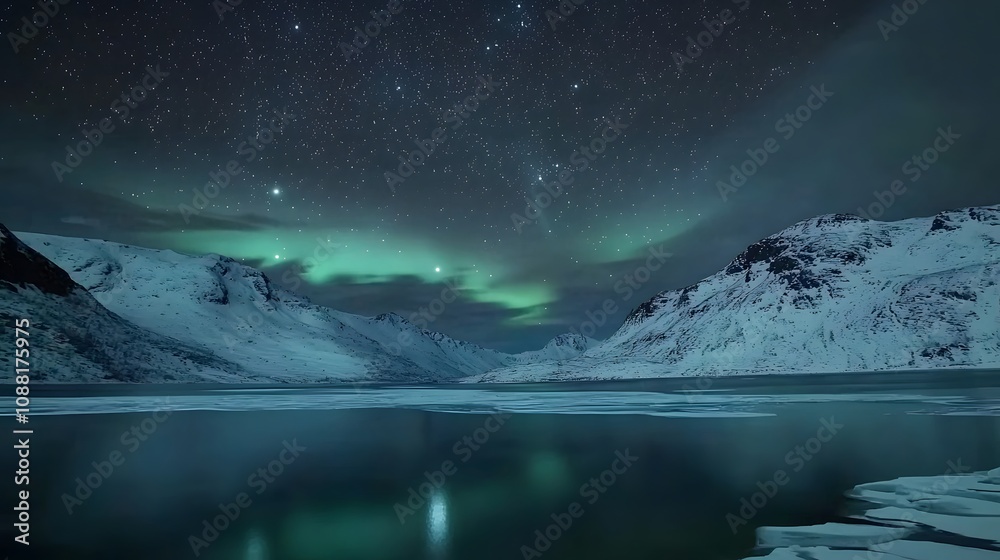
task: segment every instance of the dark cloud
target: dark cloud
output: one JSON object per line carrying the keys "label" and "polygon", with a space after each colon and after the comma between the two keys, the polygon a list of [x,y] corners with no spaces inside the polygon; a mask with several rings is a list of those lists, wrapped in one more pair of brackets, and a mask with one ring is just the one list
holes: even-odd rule
{"label": "dark cloud", "polygon": [[[251,231],[275,227],[288,227],[283,221],[255,214],[243,214],[236,216],[224,216],[206,212],[191,215],[186,222],[178,212],[148,209],[143,206],[123,200],[117,197],[75,187],[49,184],[41,188],[28,181],[9,181],[0,185],[0,198],[4,203],[4,222],[12,231],[34,231],[71,236],[93,236],[96,229],[111,238],[139,233],[173,232],[182,229],[190,230]],[[39,212],[39,193],[46,193],[44,212]],[[81,209],[86,212],[86,216],[80,216]]]}

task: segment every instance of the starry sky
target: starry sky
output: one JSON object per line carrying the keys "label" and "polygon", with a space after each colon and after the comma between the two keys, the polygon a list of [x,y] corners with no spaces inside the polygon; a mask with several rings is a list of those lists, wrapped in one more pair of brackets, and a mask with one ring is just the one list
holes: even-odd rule
{"label": "starry sky", "polygon": [[[630,310],[659,290],[681,288],[719,270],[749,244],[811,215],[866,209],[901,173],[902,164],[934,143],[938,128],[951,126],[961,139],[883,212],[882,220],[929,215],[942,209],[998,202],[995,163],[1000,92],[993,25],[1000,15],[996,3],[929,0],[891,30],[893,2],[865,0],[734,0],[690,1],[588,0],[562,16],[557,0],[400,0],[386,26],[371,24],[389,1],[244,0],[235,6],[209,1],[69,2],[34,34],[21,28],[38,6],[19,0],[4,6],[0,83],[0,221],[12,229],[103,239],[194,254],[220,253],[264,269],[276,283],[330,307],[368,315],[394,311],[408,318],[453,285],[460,295],[431,320],[427,328],[508,352],[537,348],[557,334],[580,328],[610,298],[618,309],[594,330],[599,339],[614,331]],[[739,190],[721,197],[718,185],[770,136],[780,140],[780,150]],[[833,93],[788,140],[775,131],[775,122],[806,103],[814,86]],[[646,262],[651,247],[672,255],[646,281],[627,291],[615,289]],[[514,218],[562,175],[573,181],[525,224]],[[67,165],[67,146],[76,146],[103,123],[109,130],[89,153]],[[685,50],[725,9],[729,21],[699,52]],[[580,166],[581,151],[601,137],[602,150]],[[400,157],[420,162],[404,179]],[[430,141],[434,150],[415,159],[412,153]],[[379,34],[353,41],[365,25]]]}

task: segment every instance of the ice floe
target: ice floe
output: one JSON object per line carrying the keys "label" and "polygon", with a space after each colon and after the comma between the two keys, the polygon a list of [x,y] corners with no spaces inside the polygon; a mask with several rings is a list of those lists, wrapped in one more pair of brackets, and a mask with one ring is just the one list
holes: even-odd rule
{"label": "ice floe", "polygon": [[757,545],[760,555],[752,559],[785,560],[1000,560],[1000,468],[988,472],[905,478],[859,485],[846,495],[864,504],[862,512],[851,515],[845,522],[798,528],[764,527],[757,530]]}

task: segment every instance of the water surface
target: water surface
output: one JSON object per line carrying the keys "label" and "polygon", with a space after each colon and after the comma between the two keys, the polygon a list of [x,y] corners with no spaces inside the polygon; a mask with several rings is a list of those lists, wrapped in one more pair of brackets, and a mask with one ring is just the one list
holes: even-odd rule
{"label": "water surface", "polygon": [[691,379],[499,386],[193,386],[32,387],[32,557],[86,559],[431,559],[603,558],[733,560],[754,554],[754,528],[764,525],[808,525],[833,520],[849,506],[841,494],[857,484],[905,476],[943,474],[955,465],[975,471],[1000,467],[1000,372],[946,372],[726,378],[697,383]]}

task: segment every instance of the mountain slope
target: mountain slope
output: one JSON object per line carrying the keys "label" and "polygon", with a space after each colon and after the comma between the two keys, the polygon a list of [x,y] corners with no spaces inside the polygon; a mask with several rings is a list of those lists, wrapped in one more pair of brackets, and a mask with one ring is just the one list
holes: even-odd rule
{"label": "mountain slope", "polygon": [[512,381],[771,372],[821,372],[958,367],[1000,367],[1000,208],[993,206],[942,212],[936,216],[885,223],[848,215],[830,215],[806,220],[750,246],[724,270],[685,289],[662,292],[635,309],[611,338],[577,358],[555,367],[532,365],[494,370],[472,381]]}
{"label": "mountain slope", "polygon": [[232,363],[253,379],[310,382],[375,380],[417,382],[441,381],[477,374],[512,363],[575,356],[581,352],[578,341],[557,339],[545,350],[514,356],[420,329],[394,313],[373,318],[357,316],[312,304],[306,299],[272,285],[266,274],[227,257],[212,255],[198,257],[95,240],[22,233],[18,237],[63,268],[105,307],[143,329],[177,340]]}
{"label": "mountain slope", "polygon": [[[32,382],[113,381],[117,382],[210,381],[241,381],[246,379],[236,365],[176,340],[145,331],[104,308],[63,270],[23,243],[0,224],[0,322],[10,326],[23,319],[28,319],[29,361],[28,371]],[[15,367],[13,353],[0,357],[4,371],[13,372]]]}

